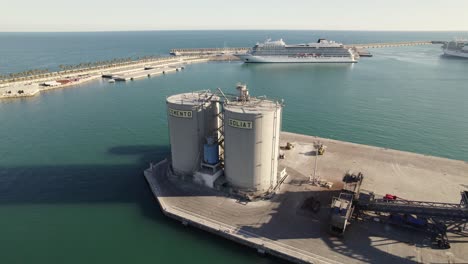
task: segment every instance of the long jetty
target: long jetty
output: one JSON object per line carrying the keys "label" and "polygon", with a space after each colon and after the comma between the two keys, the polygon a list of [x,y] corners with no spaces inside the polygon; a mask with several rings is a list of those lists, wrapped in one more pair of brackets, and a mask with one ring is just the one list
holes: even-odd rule
{"label": "long jetty", "polygon": [[228,55],[240,53],[241,54],[246,52],[251,48],[243,47],[239,47],[237,48],[191,48],[175,49],[171,49],[170,52],[171,55],[180,56],[190,56],[211,55]]}
{"label": "long jetty", "polygon": [[151,77],[151,76],[163,74],[171,72],[177,71],[181,68],[159,68],[155,69],[150,69],[133,72],[120,75],[116,75],[112,77],[115,81],[123,81],[134,80],[142,78]]}
{"label": "long jetty", "polygon": [[[246,52],[251,48],[245,47],[232,47],[230,48],[189,48],[171,49],[170,52],[171,55],[180,56],[189,56],[212,55],[226,55],[241,54]],[[356,50],[360,50],[372,48],[402,47],[403,46],[413,46],[435,44],[444,44],[444,41],[411,41],[407,42],[397,42],[375,43],[351,44],[346,44],[345,47],[352,48]]]}
{"label": "long jetty", "polygon": [[379,43],[375,43],[359,44],[355,44],[345,45],[346,47],[355,48],[366,48],[364,49],[373,48],[379,48],[396,47],[409,46],[413,46],[426,45],[433,44],[433,41],[412,41],[410,42],[399,42]]}

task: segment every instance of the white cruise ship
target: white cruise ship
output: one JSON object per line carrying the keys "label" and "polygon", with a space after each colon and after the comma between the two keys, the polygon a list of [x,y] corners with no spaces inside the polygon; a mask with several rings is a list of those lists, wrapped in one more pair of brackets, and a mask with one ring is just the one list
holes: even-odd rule
{"label": "white cruise ship", "polygon": [[454,40],[456,41],[451,41],[443,45],[442,49],[443,49],[445,55],[450,56],[460,57],[464,58],[468,58],[468,40]]}
{"label": "white cruise ship", "polygon": [[288,45],[282,39],[275,41],[267,40],[265,43],[258,43],[245,54],[236,54],[240,59],[247,63],[353,63],[357,62],[358,56],[352,49],[346,47],[342,44],[324,39],[320,39],[315,43]]}

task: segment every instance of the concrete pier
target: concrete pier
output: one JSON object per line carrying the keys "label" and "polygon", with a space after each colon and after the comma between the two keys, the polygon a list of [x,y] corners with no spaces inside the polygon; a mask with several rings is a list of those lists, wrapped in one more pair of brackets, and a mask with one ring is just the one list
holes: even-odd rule
{"label": "concrete pier", "polygon": [[[182,67],[183,63],[183,62],[176,60],[170,62],[158,64],[153,64],[141,65],[138,67],[125,69],[123,70],[119,70],[112,72],[107,72],[102,74],[103,79],[104,78],[110,78],[117,79],[115,78],[124,79],[126,75],[127,76],[140,76],[140,72],[144,75],[143,73],[146,71],[160,69],[158,70],[164,71],[164,69],[168,69],[168,73],[169,72],[173,71],[170,69],[174,68],[178,68]],[[139,77],[137,77],[133,79],[137,79]],[[151,75],[152,74],[148,72],[148,74],[150,74]]]}
{"label": "concrete pier", "polygon": [[[342,177],[346,171],[361,172],[366,176],[362,188],[383,195],[390,193],[409,199],[455,203],[459,202],[461,191],[467,188],[468,162],[454,160],[327,139],[283,132],[280,138],[282,146],[291,141],[295,146],[292,150],[282,150],[285,159],[280,160],[280,170],[286,168],[288,176],[272,199],[246,203],[227,196],[222,192],[202,187],[168,174],[168,160],[153,165],[145,171],[145,177],[164,214],[186,225],[196,227],[250,247],[261,253],[269,254],[296,263],[468,263],[468,229],[448,225],[448,235],[452,248],[447,250],[433,249],[426,234],[418,231],[362,219],[357,220],[351,223],[344,238],[331,237],[327,231],[329,205],[332,197],[336,195],[342,187]],[[322,179],[334,183],[331,189],[310,185],[309,180],[314,172]],[[311,197],[321,203],[321,209],[317,212],[310,211],[304,206]],[[328,146],[324,156],[316,156],[315,146],[318,142]]]}
{"label": "concrete pier", "polygon": [[140,68],[135,68],[127,70],[104,73],[102,75],[103,78],[114,78],[116,76],[128,74],[135,72],[138,72],[144,70],[144,68],[138,67]]}
{"label": "concrete pier", "polygon": [[145,78],[157,75],[178,71],[179,68],[155,68],[157,69],[143,70],[145,69],[133,72],[132,72],[119,75],[114,75],[112,78],[117,81],[124,81],[140,79],[141,78]]}

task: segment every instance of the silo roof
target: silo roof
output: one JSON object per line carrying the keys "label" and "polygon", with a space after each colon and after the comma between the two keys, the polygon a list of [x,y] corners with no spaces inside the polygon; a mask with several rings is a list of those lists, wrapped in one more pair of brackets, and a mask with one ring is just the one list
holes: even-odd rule
{"label": "silo roof", "polygon": [[218,97],[213,95],[213,93],[207,92],[188,92],[190,93],[185,93],[173,95],[167,98],[167,102],[169,103],[185,105],[200,105],[209,102],[213,100],[219,100],[219,98]]}
{"label": "silo roof", "polygon": [[252,114],[264,112],[268,112],[273,111],[279,108],[281,108],[281,104],[275,101],[267,99],[251,97],[249,101],[230,101],[224,105],[224,108],[232,112],[243,113],[252,113]]}

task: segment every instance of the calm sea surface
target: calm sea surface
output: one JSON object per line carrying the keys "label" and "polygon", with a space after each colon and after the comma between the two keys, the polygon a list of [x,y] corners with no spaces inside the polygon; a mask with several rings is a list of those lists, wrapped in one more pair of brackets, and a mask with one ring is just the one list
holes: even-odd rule
{"label": "calm sea surface", "polygon": [[[236,82],[246,82],[253,95],[264,95],[285,100],[283,130],[312,135],[468,161],[468,60],[442,58],[439,44],[413,47],[373,49],[374,58],[364,58],[355,65],[248,65],[237,62],[195,64],[178,73],[125,83],[92,82],[76,87],[47,92],[30,99],[0,101],[0,263],[272,263],[278,260],[260,257],[253,251],[192,228],[186,228],[162,216],[142,176],[142,171],[150,161],[156,161],[168,156],[169,146],[164,99],[171,94],[195,90],[220,88],[233,93]],[[122,57],[167,54],[170,48],[193,47],[249,46],[267,37],[282,38],[291,43],[324,37],[347,43],[423,40],[448,40],[468,33],[413,32],[265,31],[166,31],[158,32],[82,33],[0,33],[0,74],[36,68],[56,69],[59,64],[70,64]]]}

